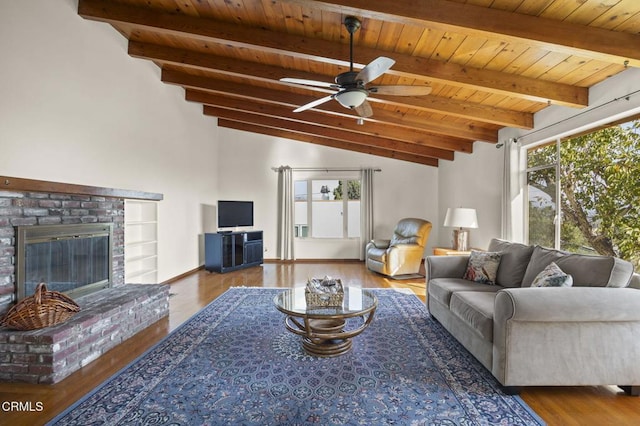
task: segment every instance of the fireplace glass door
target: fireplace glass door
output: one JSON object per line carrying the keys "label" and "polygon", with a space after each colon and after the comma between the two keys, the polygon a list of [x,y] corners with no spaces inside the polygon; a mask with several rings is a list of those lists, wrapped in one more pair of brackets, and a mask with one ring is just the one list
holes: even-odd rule
{"label": "fireplace glass door", "polygon": [[[102,225],[85,227],[77,225],[67,229],[68,234],[58,227],[54,227],[54,235],[45,235],[43,227],[30,227],[19,246],[23,246],[22,256],[18,256],[19,269],[18,292],[19,299],[33,294],[38,284],[44,282],[49,290],[59,291],[69,295],[78,295],[110,286],[111,262],[111,227]],[[37,230],[37,235],[28,235]]]}

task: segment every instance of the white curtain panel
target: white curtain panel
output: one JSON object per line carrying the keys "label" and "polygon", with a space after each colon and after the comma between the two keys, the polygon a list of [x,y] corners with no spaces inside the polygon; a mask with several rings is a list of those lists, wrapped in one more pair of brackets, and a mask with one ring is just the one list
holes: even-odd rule
{"label": "white curtain panel", "polygon": [[294,193],[292,172],[292,168],[288,166],[282,166],[278,168],[278,203],[279,207],[278,218],[278,251],[280,260],[294,260]]}
{"label": "white curtain panel", "polygon": [[515,140],[509,139],[504,142],[503,178],[502,197],[501,238],[511,241],[514,237],[513,232],[513,216],[512,203],[516,195],[520,191],[518,179],[519,153],[520,148]]}
{"label": "white curtain panel", "polygon": [[367,243],[373,239],[374,224],[373,211],[373,177],[376,170],[369,168],[361,170],[361,236],[362,248],[360,252],[360,260],[365,260],[365,248]]}

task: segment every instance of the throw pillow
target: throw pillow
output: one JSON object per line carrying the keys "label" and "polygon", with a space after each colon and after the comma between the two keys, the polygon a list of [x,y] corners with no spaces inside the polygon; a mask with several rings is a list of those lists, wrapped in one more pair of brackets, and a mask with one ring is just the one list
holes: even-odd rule
{"label": "throw pillow", "polygon": [[542,271],[538,274],[532,283],[530,287],[568,287],[572,286],[573,282],[572,276],[563,272],[561,268],[554,262],[552,262]]}
{"label": "throw pillow", "polygon": [[472,281],[491,285],[495,285],[497,273],[502,254],[499,252],[485,252],[473,250],[472,249],[468,262],[464,277],[463,278]]}

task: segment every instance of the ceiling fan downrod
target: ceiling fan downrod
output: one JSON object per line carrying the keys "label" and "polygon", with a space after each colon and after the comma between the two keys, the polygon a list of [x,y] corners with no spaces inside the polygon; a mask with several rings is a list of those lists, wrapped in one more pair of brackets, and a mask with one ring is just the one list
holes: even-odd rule
{"label": "ceiling fan downrod", "polygon": [[361,29],[361,24],[360,20],[352,16],[350,16],[345,18],[344,24],[346,28],[350,35],[350,72],[353,72],[353,62],[354,64],[353,55],[353,35],[360,27]]}

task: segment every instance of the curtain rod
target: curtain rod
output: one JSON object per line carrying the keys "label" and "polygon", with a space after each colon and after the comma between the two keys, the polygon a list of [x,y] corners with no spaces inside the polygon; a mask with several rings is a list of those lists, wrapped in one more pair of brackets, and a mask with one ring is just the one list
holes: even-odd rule
{"label": "curtain rod", "polygon": [[[321,167],[290,167],[291,171],[326,171],[324,172],[335,171],[341,172],[348,171],[361,171],[366,168],[343,168]],[[289,166],[282,166],[280,167],[272,167],[272,170],[277,172],[283,167],[287,167]],[[372,170],[378,173],[382,171],[379,167]]]}
{"label": "curtain rod", "polygon": [[583,110],[576,114],[553,123],[539,129],[534,130],[530,132],[515,138],[517,142],[520,138],[525,138],[548,129],[568,121],[572,120],[585,114],[591,113],[601,108],[622,100],[629,101],[631,97],[640,93],[640,90],[637,90],[627,94],[610,100],[602,104],[597,105],[592,108]]}

